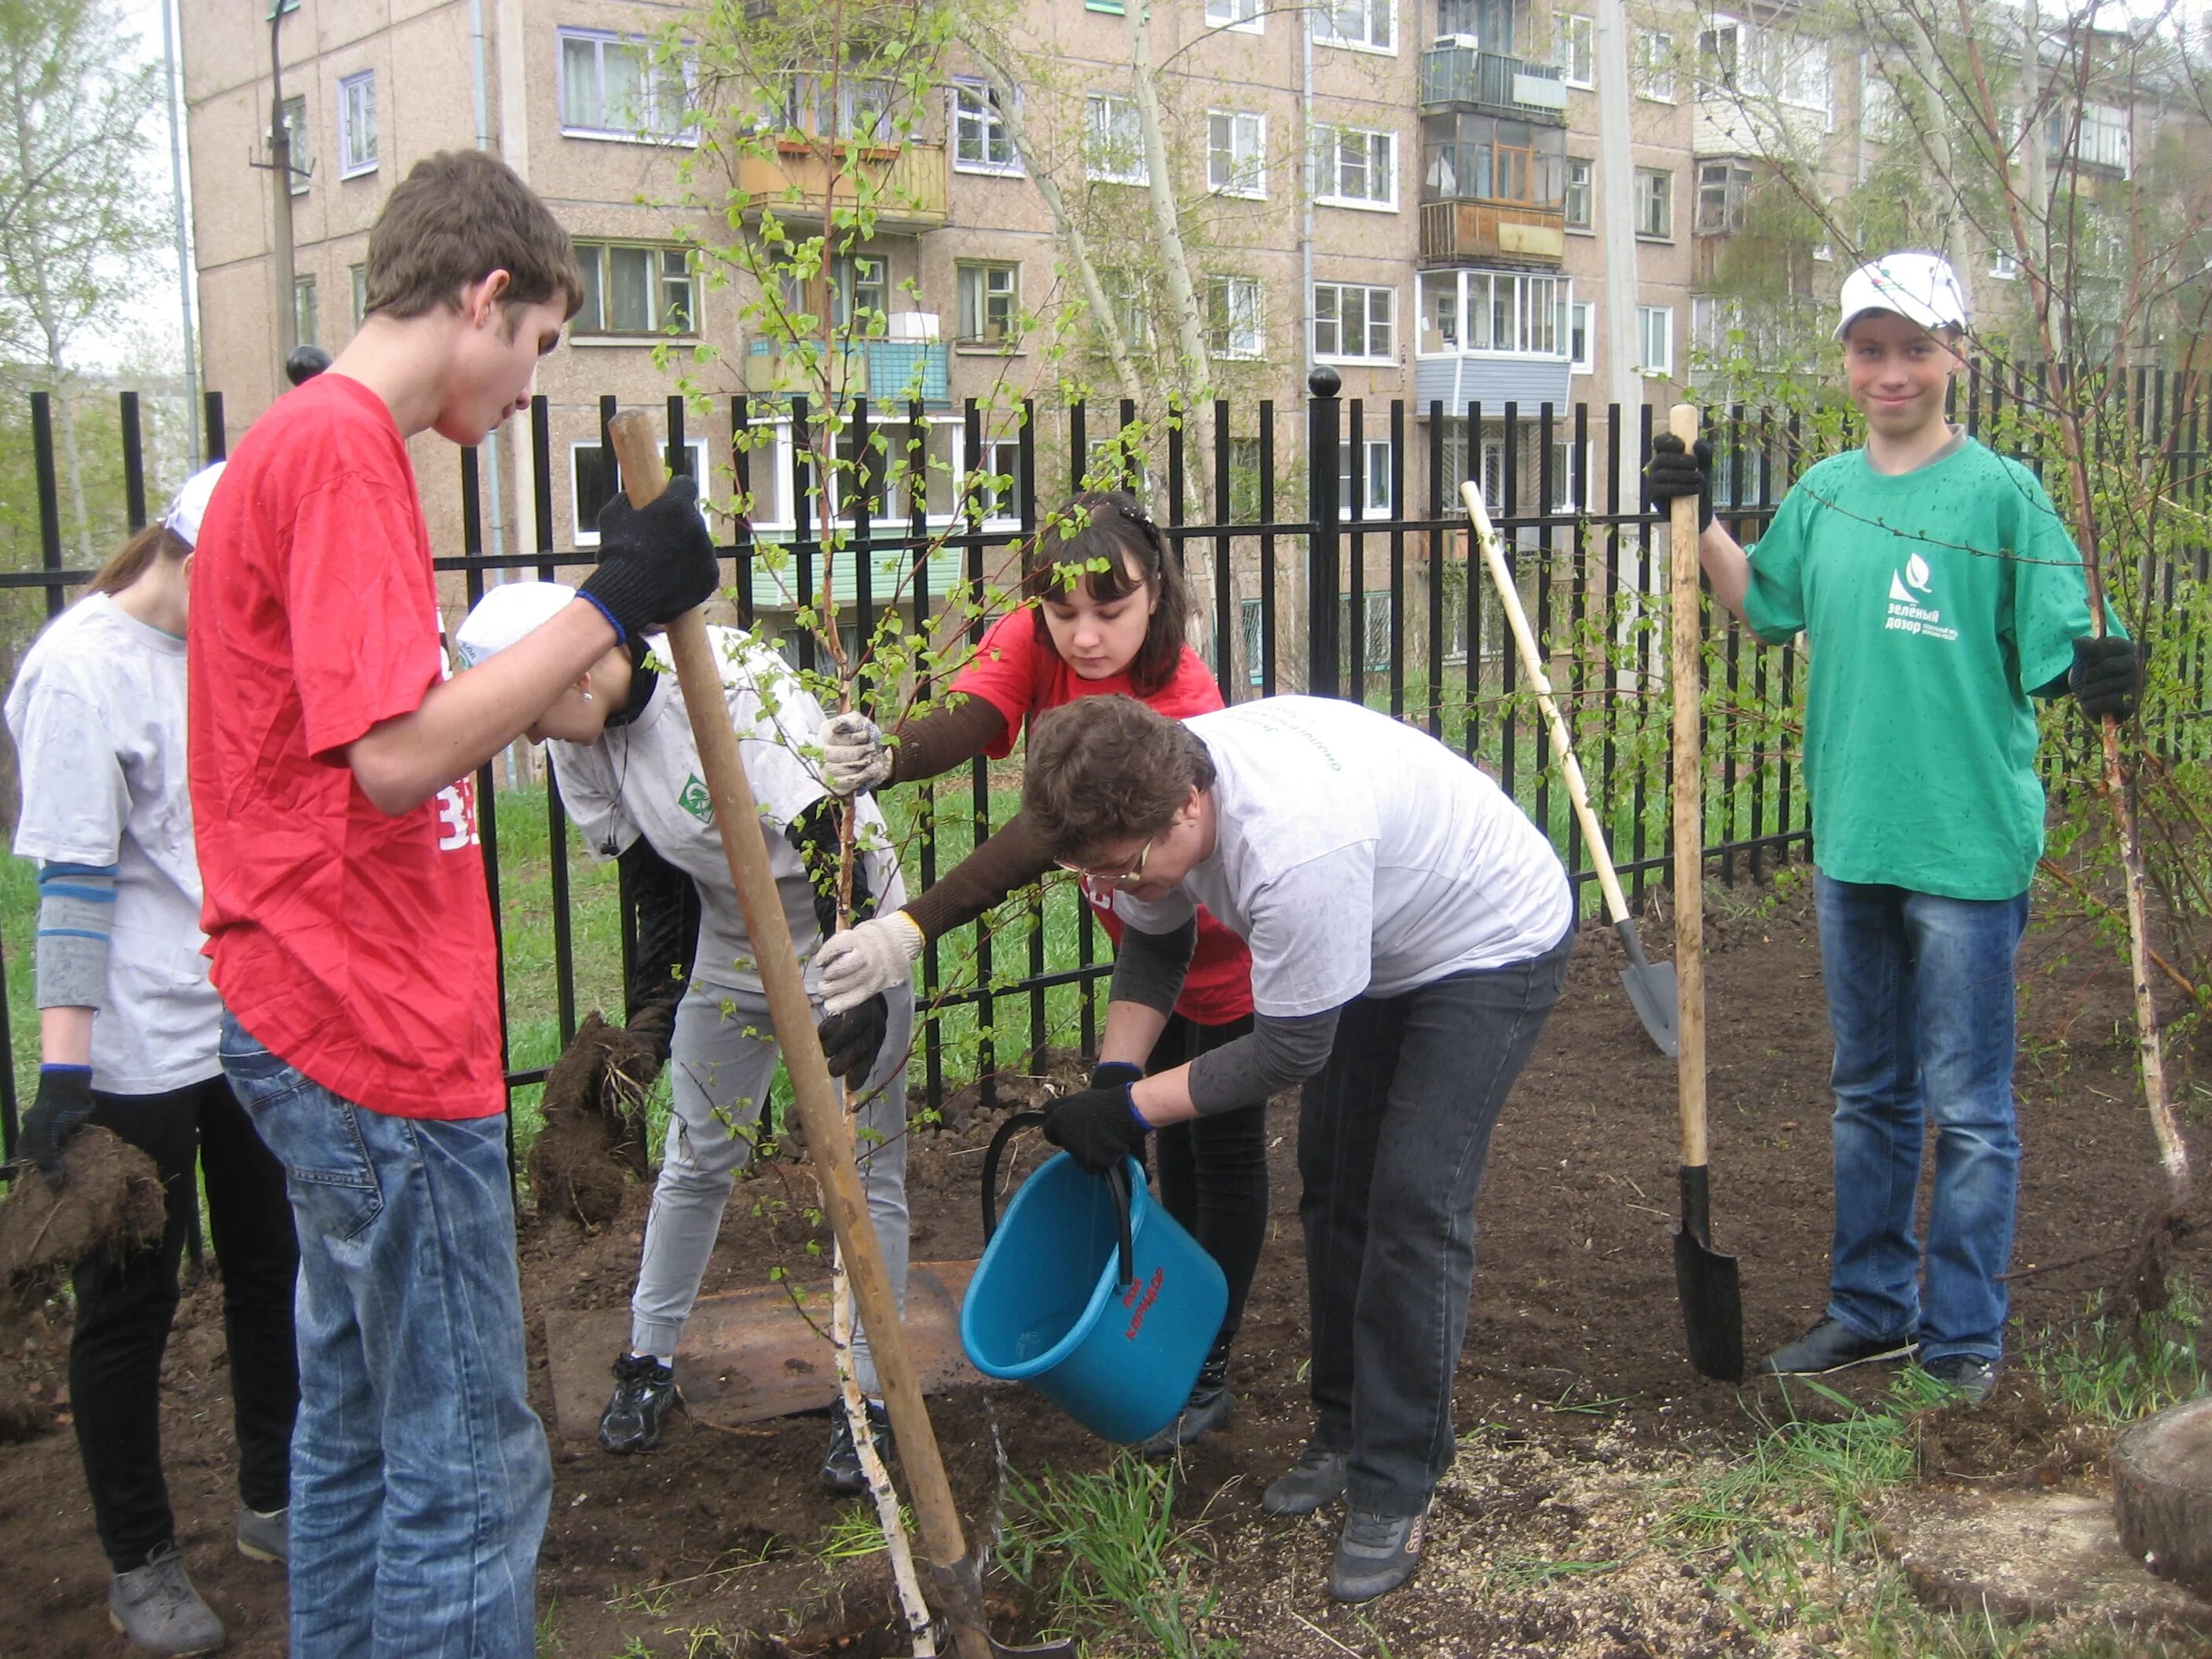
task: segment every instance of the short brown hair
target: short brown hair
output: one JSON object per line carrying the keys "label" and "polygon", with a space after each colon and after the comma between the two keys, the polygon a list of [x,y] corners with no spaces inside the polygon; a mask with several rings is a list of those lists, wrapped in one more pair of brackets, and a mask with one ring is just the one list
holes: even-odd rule
{"label": "short brown hair", "polygon": [[1156,836],[1165,829],[1194,787],[1211,787],[1215,768],[1204,743],[1187,727],[1133,697],[1115,694],[1081,697],[1042,716],[1029,736],[1021,809],[1037,827],[1050,858],[1078,862],[1114,843]]}
{"label": "short brown hair", "polygon": [[483,151],[447,149],[426,157],[395,187],[371,231],[367,256],[364,314],[404,319],[458,304],[459,290],[501,269],[508,273],[509,285],[501,298],[510,318],[520,309],[561,296],[571,318],[583,303],[582,279],[570,237],[536,193],[507,165]]}
{"label": "short brown hair", "polygon": [[[1037,537],[1035,562],[1023,585],[1028,599],[1060,599],[1078,580],[1096,603],[1112,603],[1147,587],[1158,595],[1143,642],[1127,671],[1132,686],[1140,697],[1152,696],[1171,684],[1179,666],[1193,602],[1180,558],[1133,495],[1125,491],[1095,491],[1080,494]],[[1035,621],[1038,642],[1050,649],[1048,633],[1041,611]],[[1105,568],[1085,570],[1079,577],[1070,569],[1102,562]],[[1131,581],[1128,573],[1132,562],[1143,574],[1140,581]]]}

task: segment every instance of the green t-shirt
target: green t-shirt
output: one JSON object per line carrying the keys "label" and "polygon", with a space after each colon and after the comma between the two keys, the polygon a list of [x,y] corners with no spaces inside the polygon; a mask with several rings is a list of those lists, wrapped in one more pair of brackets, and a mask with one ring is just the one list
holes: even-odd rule
{"label": "green t-shirt", "polygon": [[1830,878],[1969,899],[2006,899],[2027,890],[2043,846],[2044,794],[2033,767],[2038,733],[2029,694],[2062,678],[2072,665],[2072,640],[2092,631],[2080,555],[2035,475],[1970,440],[1944,458],[1903,476],[1877,474],[1857,450],[1820,462],[1795,484],[1753,555],[1744,617],[1759,635],[1778,643],[1805,631],[1811,652],[1803,750],[1818,865]]}

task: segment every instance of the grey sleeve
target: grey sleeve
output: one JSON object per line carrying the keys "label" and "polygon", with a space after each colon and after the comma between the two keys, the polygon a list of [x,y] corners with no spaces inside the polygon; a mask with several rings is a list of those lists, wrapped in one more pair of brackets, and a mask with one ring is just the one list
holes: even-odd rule
{"label": "grey sleeve", "polygon": [[1109,995],[1111,1000],[1138,1003],[1164,1014],[1173,1013],[1197,939],[1195,915],[1165,933],[1149,933],[1133,926],[1127,927],[1118,950]]}
{"label": "grey sleeve", "polygon": [[1201,1116],[1261,1102],[1320,1072],[1333,1046],[1340,1010],[1333,1008],[1314,1014],[1284,1018],[1255,1014],[1253,1031],[1221,1047],[1201,1053],[1189,1066],[1189,1093]]}
{"label": "grey sleeve", "polygon": [[40,902],[34,953],[37,1006],[105,1008],[110,941],[116,901],[117,866],[48,862],[42,865],[38,879]]}

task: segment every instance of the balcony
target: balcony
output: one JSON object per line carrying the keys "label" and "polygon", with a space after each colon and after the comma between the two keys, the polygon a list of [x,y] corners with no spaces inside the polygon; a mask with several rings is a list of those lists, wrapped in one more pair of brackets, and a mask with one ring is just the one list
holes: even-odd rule
{"label": "balcony", "polygon": [[1559,69],[1464,45],[1440,44],[1423,52],[1420,104],[1425,108],[1449,106],[1473,106],[1538,122],[1564,125],[1567,92]]}
{"label": "balcony", "polygon": [[[926,408],[939,410],[950,407],[947,349],[940,340],[872,339],[842,343],[830,349],[829,391],[835,399],[862,396],[887,413],[902,410],[917,395]],[[823,389],[820,368],[823,346],[816,340],[781,346],[769,340],[750,341],[745,359],[744,385],[750,394],[820,396]]]}
{"label": "balcony", "polygon": [[754,219],[763,206],[771,206],[784,219],[819,216],[826,191],[834,183],[833,208],[856,206],[856,184],[865,179],[878,232],[917,232],[939,228],[947,222],[947,169],[944,145],[937,143],[908,142],[898,145],[860,145],[856,166],[845,165],[854,147],[838,143],[834,161],[811,144],[779,143],[775,155],[743,155],[738,159],[737,185],[752,198],[745,216]]}
{"label": "balcony", "polygon": [[1522,202],[1462,198],[1424,203],[1420,205],[1420,258],[1425,265],[1498,263],[1556,267],[1564,260],[1564,210]]}

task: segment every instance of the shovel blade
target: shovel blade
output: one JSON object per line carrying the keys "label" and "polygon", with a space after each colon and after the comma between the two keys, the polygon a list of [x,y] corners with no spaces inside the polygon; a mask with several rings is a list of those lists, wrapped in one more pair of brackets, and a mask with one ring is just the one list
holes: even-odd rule
{"label": "shovel blade", "polygon": [[1663,962],[1622,969],[1621,979],[1631,1002],[1645,1031],[1662,1054],[1671,1058],[1679,1056],[1680,1041],[1677,1015],[1679,992],[1674,964]]}
{"label": "shovel blade", "polygon": [[1686,1229],[1674,1234],[1674,1255],[1678,1294],[1684,1316],[1689,1358],[1693,1369],[1705,1376],[1728,1382],[1741,1382],[1745,1367],[1739,1273],[1737,1258],[1716,1252]]}

